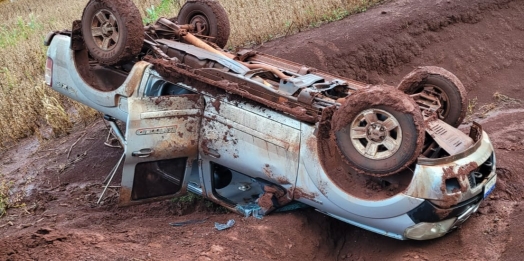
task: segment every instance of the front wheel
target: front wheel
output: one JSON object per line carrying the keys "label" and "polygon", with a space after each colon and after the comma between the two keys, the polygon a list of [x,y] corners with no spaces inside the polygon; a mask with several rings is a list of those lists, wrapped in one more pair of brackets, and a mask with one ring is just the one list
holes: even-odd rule
{"label": "front wheel", "polygon": [[348,165],[360,173],[375,176],[385,176],[394,174],[404,169],[415,161],[421,152],[424,141],[424,127],[422,115],[415,101],[408,96],[390,87],[373,87],[368,90],[356,93],[348,97],[338,110],[334,111],[331,123],[332,134],[335,138],[338,151]]}

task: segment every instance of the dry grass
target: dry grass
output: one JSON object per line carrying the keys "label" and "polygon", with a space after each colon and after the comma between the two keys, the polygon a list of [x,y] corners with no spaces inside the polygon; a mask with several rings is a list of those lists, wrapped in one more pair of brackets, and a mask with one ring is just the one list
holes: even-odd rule
{"label": "dry grass", "polygon": [[229,45],[234,46],[243,45],[247,43],[258,44],[283,35],[294,33],[309,27],[316,27],[323,23],[338,20],[350,14],[365,11],[368,7],[382,1],[378,0],[326,0],[322,1],[312,0],[291,1],[287,0],[246,1],[240,0],[223,0],[221,2],[229,14],[232,30]]}
{"label": "dry grass", "polygon": [[493,94],[492,98],[493,102],[483,105],[477,108],[478,103],[476,98],[469,101],[467,114],[465,122],[468,123],[476,119],[482,118],[486,118],[490,113],[498,109],[503,108],[510,108],[520,106],[524,103],[524,101],[518,99],[512,98],[497,91]]}
{"label": "dry grass", "polygon": [[[50,1],[22,0],[0,1],[0,15],[2,22],[0,29],[0,124],[0,149],[9,146],[21,138],[36,133],[45,126],[50,126],[56,135],[67,133],[73,124],[80,121],[88,122],[97,114],[84,106],[73,103],[42,85],[46,49],[42,45],[45,34],[50,31],[69,28],[73,20],[81,18],[81,14],[87,0],[68,1],[64,0]],[[364,11],[368,7],[382,0],[327,0],[323,1],[309,0],[296,1],[280,0],[258,0],[254,1],[236,0],[222,0],[221,2],[229,14],[232,30],[229,47],[250,44],[257,44],[271,39],[342,18],[352,13]],[[161,16],[175,16],[184,0],[134,0],[144,17]],[[154,6],[163,8],[150,8]]]}
{"label": "dry grass", "polygon": [[0,217],[4,216],[6,212],[10,205],[9,195],[10,193],[10,188],[11,184],[6,181],[3,177],[4,176],[0,175]]}
{"label": "dry grass", "polygon": [[7,181],[0,172],[0,218],[6,214],[8,209],[13,208],[25,207],[25,203],[22,203],[23,196],[19,193],[13,193],[12,190],[14,183],[13,181]]}

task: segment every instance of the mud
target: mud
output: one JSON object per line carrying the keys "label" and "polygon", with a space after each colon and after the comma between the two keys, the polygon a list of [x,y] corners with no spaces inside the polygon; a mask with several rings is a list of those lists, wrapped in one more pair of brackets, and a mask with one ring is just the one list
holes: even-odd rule
{"label": "mud", "polygon": [[259,197],[257,201],[258,205],[262,208],[264,215],[268,214],[272,211],[279,207],[284,206],[292,201],[293,190],[287,191],[271,186],[265,184],[264,188],[264,193]]}
{"label": "mud", "polygon": [[[284,176],[275,175],[271,169],[270,165],[268,164],[267,164],[262,168],[262,172],[271,180],[278,182],[278,184],[287,185],[291,185],[292,183]],[[298,154],[298,150],[290,149],[290,151],[296,151]],[[295,146],[291,147],[294,148]]]}
{"label": "mud", "polygon": [[312,200],[314,201],[317,196],[318,198],[318,194],[305,191],[303,189],[299,188],[296,188],[294,189],[293,198],[296,200],[303,198],[307,199]]}
{"label": "mud", "polygon": [[[471,162],[471,163],[460,168],[455,172],[452,167],[444,168],[443,171],[444,172],[443,181],[440,187],[441,192],[444,196],[443,199],[437,202],[433,202],[437,205],[442,208],[448,208],[452,206],[457,205],[462,199],[460,192],[466,192],[467,190],[468,175],[479,166],[475,162]],[[451,193],[447,191],[446,184],[446,180],[452,178],[456,178],[460,186],[460,189],[454,189]]]}
{"label": "mud", "polygon": [[278,111],[291,115],[300,120],[308,122],[316,122],[318,117],[312,115],[308,115],[306,108],[296,107],[292,107],[275,102],[266,99],[250,93],[246,89],[248,88],[240,88],[238,83],[231,82],[226,80],[215,81],[203,76],[198,75],[197,70],[187,69],[189,68],[184,69],[180,68],[181,65],[174,64],[169,61],[161,59],[157,59],[152,57],[146,57],[145,60],[154,64],[156,70],[165,78],[175,82],[181,81],[177,76],[182,76],[183,81],[193,82],[198,81],[204,84],[210,85],[207,89],[214,87],[217,87],[229,93],[243,97],[261,104],[263,104]]}
{"label": "mud", "polygon": [[75,65],[78,72],[81,77],[86,83],[87,84],[95,89],[100,90],[105,90],[99,86],[98,83],[96,76],[93,73],[89,65],[89,58],[87,50],[83,50],[75,51],[74,53]]}
{"label": "mud", "polygon": [[156,105],[157,105],[162,109],[166,109],[170,108],[173,104],[173,101],[166,96],[160,96],[158,97],[149,97],[149,100]]}
{"label": "mud", "polygon": [[418,82],[419,83],[424,81],[431,75],[438,75],[445,78],[456,86],[460,94],[461,102],[459,103],[463,106],[459,109],[461,110],[459,116],[456,121],[450,123],[451,125],[456,126],[460,125],[463,121],[466,115],[467,109],[467,94],[465,88],[462,83],[455,75],[448,71],[440,67],[432,66],[425,66],[423,67],[419,67],[404,77],[397,87],[397,89],[407,93],[413,93],[412,88],[416,86]]}
{"label": "mud", "polygon": [[[84,38],[86,46],[94,58],[102,64],[107,65],[121,64],[131,60],[138,55],[143,45],[144,38],[142,21],[140,13],[137,7],[132,2],[125,0],[114,0],[110,1],[104,0],[96,0],[88,3],[83,12],[82,17],[87,17],[81,20],[85,22],[85,26],[82,27],[82,34]],[[119,40],[115,43],[115,47],[109,50],[103,50],[97,46],[92,36],[91,27],[92,18],[101,10],[110,10],[115,16],[119,33]]]}
{"label": "mud", "polygon": [[[347,99],[338,110],[334,111],[331,122],[328,115],[332,111],[327,111],[319,125],[318,146],[320,149],[320,158],[325,170],[328,170],[328,174],[335,183],[346,191],[352,193],[347,187],[348,184],[343,185],[337,182],[344,179],[340,175],[349,175],[343,171],[332,172],[331,166],[347,165],[352,168],[354,172],[375,176],[388,176],[396,173],[413,163],[421,152],[424,141],[424,125],[422,116],[416,104],[410,97],[399,91],[394,90],[391,86],[375,86],[355,93]],[[362,157],[358,157],[351,160],[347,158],[348,156],[355,157],[359,152],[344,151],[337,144],[335,133],[352,122],[355,117],[365,109],[367,109],[378,106],[387,106],[392,108],[396,111],[411,115],[417,133],[403,132],[402,145],[392,158],[399,160],[406,157],[400,168],[385,169],[383,172],[376,172],[365,169],[356,164],[365,164],[366,159]],[[335,150],[343,156],[342,161],[338,161],[338,157],[335,156]],[[405,143],[413,143],[411,148],[406,151]],[[390,167],[399,163],[389,163]],[[335,146],[330,149],[326,146]]]}
{"label": "mud", "polygon": [[220,109],[221,103],[219,99],[218,98],[216,99],[212,102],[212,106],[214,107],[218,114],[219,112],[220,114]]}
{"label": "mud", "polygon": [[230,33],[230,26],[227,13],[225,11],[216,1],[210,0],[204,0],[202,1],[198,1],[191,3],[194,6],[186,6],[181,10],[180,10],[178,19],[180,24],[184,24],[195,15],[194,13],[195,9],[197,10],[206,10],[211,9],[211,14],[206,11],[203,14],[209,19],[211,24],[216,24],[216,28],[208,28],[208,36],[211,36],[210,41],[215,44],[222,48],[226,46]]}
{"label": "mud", "polygon": [[[102,124],[83,128],[88,134],[72,147],[71,155],[87,154],[77,162],[69,163],[66,154],[82,133],[76,132],[67,137],[41,144],[36,139],[23,142],[1,155],[0,172],[15,181],[16,191],[29,193],[23,198],[26,208],[12,209],[0,221],[0,260],[296,260],[521,260],[524,253],[522,220],[524,216],[524,153],[522,139],[524,131],[524,107],[510,109],[502,108],[478,120],[489,135],[496,150],[498,179],[495,191],[463,225],[443,238],[429,241],[398,241],[344,223],[312,210],[270,214],[263,219],[243,218],[237,214],[211,211],[204,207],[184,208],[169,201],[125,208],[116,208],[117,190],[111,187],[102,207],[94,205],[102,189],[101,182],[117,161],[122,151],[102,145],[107,133]],[[265,44],[261,49],[281,57],[373,83],[385,83],[396,86],[406,74],[421,65],[442,66],[457,75],[467,89],[469,99],[477,98],[478,107],[491,103],[493,94],[497,91],[516,99],[524,99],[524,84],[521,76],[524,69],[524,29],[522,25],[524,2],[491,0],[451,1],[396,0],[335,23]],[[233,228],[219,233],[213,227],[214,222],[225,223],[229,218],[238,221]],[[205,223],[172,228],[168,223],[207,219]],[[112,185],[119,185],[119,175]],[[307,142],[308,146],[316,146],[316,142]]]}
{"label": "mud", "polygon": [[72,22],[71,39],[71,49],[75,51],[85,50],[85,43],[83,37],[81,33],[81,20],[76,20]]}
{"label": "mud", "polygon": [[468,175],[473,171],[478,168],[478,164],[475,162],[470,162],[470,163],[461,167],[456,171],[458,172],[454,172],[452,167],[444,168],[443,182],[441,186],[441,190],[443,193],[447,191],[446,190],[445,179],[453,178],[457,178],[459,181],[460,187],[460,191],[463,192],[467,191],[467,186],[464,185],[465,182],[467,182]]}
{"label": "mud", "polygon": [[341,189],[356,197],[371,200],[378,200],[388,198],[401,192],[406,189],[412,176],[412,172],[404,171],[387,179],[383,179],[364,174],[357,172],[354,168],[347,164],[347,160],[342,158],[341,154],[337,148],[336,140],[331,129],[331,120],[334,110],[334,106],[324,110],[322,117],[319,123],[319,130],[317,135],[317,139],[312,139],[307,141],[308,150],[318,150],[319,158],[323,167],[331,181]]}

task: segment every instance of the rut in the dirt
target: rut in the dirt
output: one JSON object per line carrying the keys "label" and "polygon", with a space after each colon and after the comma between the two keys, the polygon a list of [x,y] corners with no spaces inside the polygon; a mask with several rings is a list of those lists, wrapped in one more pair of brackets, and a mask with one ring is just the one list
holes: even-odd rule
{"label": "rut in the dirt", "polygon": [[[455,74],[464,84],[467,90],[478,96],[480,101],[488,101],[491,96],[482,93],[491,91],[493,86],[504,88],[503,82],[482,86],[478,84],[483,78],[521,63],[524,58],[524,48],[521,44],[524,34],[523,24],[519,22],[524,10],[522,1],[496,0],[450,1],[426,1],[422,0],[410,1],[403,0],[393,2],[370,11],[336,23],[329,24],[318,30],[312,30],[306,34],[299,34],[265,44],[259,50],[325,70],[329,70],[337,74],[374,84],[381,83],[396,85],[401,78],[417,66],[441,66]],[[522,96],[521,83],[517,83],[510,88]]]}

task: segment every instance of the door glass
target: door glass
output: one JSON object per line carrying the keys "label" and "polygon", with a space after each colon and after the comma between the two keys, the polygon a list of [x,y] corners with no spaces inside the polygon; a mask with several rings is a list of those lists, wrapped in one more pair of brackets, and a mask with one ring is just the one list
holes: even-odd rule
{"label": "door glass", "polygon": [[170,83],[156,77],[148,82],[144,93],[153,97],[140,97],[141,93],[137,91],[136,96],[128,97],[128,118],[126,126],[126,153],[120,192],[120,205],[129,205],[150,202],[183,195],[186,193],[187,177],[191,172],[192,161],[198,157],[198,142],[204,101],[200,95],[185,89],[180,85]]}
{"label": "door glass", "polygon": [[187,157],[185,158],[180,158],[139,163],[136,165],[132,191],[132,200],[139,200],[154,197],[164,196],[174,194],[179,191],[183,182],[184,174],[186,169]]}

